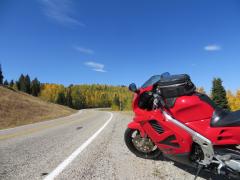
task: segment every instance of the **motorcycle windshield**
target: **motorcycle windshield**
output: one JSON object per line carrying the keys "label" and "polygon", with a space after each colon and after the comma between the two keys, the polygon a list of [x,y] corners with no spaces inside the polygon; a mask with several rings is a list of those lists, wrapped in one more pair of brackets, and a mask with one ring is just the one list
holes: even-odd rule
{"label": "motorcycle windshield", "polygon": [[153,76],[142,85],[141,88],[145,88],[154,84],[160,80],[161,79],[161,75],[156,75],[154,76]]}

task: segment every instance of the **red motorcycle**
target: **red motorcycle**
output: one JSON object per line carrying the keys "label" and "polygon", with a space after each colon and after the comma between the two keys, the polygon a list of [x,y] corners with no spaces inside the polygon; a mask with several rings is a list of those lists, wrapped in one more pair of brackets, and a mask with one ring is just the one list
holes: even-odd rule
{"label": "red motorcycle", "polygon": [[197,172],[195,177],[196,179],[202,169],[232,178],[240,179],[240,111],[232,112],[217,107],[211,99],[207,95],[198,93],[189,76],[185,74],[177,75],[172,75],[166,73],[151,77],[139,90],[134,83],[129,86],[130,91],[134,92],[133,108],[135,116],[132,122],[128,124],[128,127],[125,132],[125,142],[130,151],[139,157],[149,159],[158,159],[161,155],[177,162],[197,168]]}

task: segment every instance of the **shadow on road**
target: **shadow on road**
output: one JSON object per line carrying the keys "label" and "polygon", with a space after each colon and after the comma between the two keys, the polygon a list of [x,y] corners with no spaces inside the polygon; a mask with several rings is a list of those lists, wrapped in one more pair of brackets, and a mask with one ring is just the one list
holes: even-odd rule
{"label": "shadow on road", "polygon": [[[193,167],[191,167],[181,164],[177,162],[175,162],[165,157],[161,156],[157,161],[164,161],[171,162],[175,163],[173,165],[195,176],[197,171],[197,169]],[[201,171],[201,172],[198,177],[205,178],[203,179],[210,180],[233,180],[235,179],[230,179],[226,177],[218,175],[216,175],[208,171],[204,171],[205,170]]]}
{"label": "shadow on road", "polygon": [[[207,180],[226,180],[228,179],[224,177],[219,175],[215,175],[208,171],[204,171],[204,169],[199,175],[199,177],[203,178]],[[176,162],[174,162],[174,166],[175,166],[195,176],[197,171],[197,169],[195,168],[186,166]],[[230,180],[229,178],[228,180]]]}

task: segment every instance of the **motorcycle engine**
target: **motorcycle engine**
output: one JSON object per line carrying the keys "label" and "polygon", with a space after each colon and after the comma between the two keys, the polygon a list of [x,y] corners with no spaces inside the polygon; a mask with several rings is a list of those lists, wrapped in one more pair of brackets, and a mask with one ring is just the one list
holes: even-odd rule
{"label": "motorcycle engine", "polygon": [[190,160],[194,162],[199,162],[204,159],[204,154],[200,146],[201,145],[199,145],[195,143],[194,143],[192,147],[192,151],[190,155]]}

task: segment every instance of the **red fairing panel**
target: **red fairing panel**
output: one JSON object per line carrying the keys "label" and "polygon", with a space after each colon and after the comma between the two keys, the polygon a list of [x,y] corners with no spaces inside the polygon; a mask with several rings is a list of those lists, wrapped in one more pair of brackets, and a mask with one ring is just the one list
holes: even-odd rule
{"label": "red fairing panel", "polygon": [[213,145],[225,145],[236,144],[240,144],[240,127],[210,127],[210,119],[203,119],[203,120],[192,122],[186,123],[189,127],[196,131],[207,138],[212,141]]}
{"label": "red fairing panel", "polygon": [[184,123],[188,122],[201,120],[204,119],[209,119],[212,117],[214,110],[212,107],[205,102],[201,100],[200,99],[198,96],[194,95],[192,96],[184,96],[177,98],[177,99],[173,108],[170,109],[170,111],[174,117],[176,119]]}
{"label": "red fairing panel", "polygon": [[128,128],[132,129],[136,129],[139,130],[140,133],[142,137],[145,137],[146,134],[144,129],[143,128],[140,123],[132,122],[128,124]]}
{"label": "red fairing panel", "polygon": [[[190,152],[191,148],[192,140],[191,136],[184,130],[183,129],[168,121],[163,117],[162,113],[158,110],[153,113],[155,118],[164,130],[165,131],[161,134],[157,133],[148,122],[143,125],[143,127],[149,136],[162,151],[167,154],[180,154]],[[167,140],[167,139],[172,137],[172,140],[170,140],[170,145],[166,145],[168,144],[163,142]]]}
{"label": "red fairing panel", "polygon": [[[158,147],[162,151],[167,154],[180,154],[190,152],[191,148],[192,140],[191,136],[185,131],[177,126],[166,120],[159,109],[155,111],[152,111],[146,114],[149,114],[145,116],[135,116],[133,121],[139,124],[140,124],[144,131],[152,140]],[[159,124],[164,130],[164,132],[160,134],[153,129],[149,122],[151,120],[156,120]],[[171,139],[170,141],[170,145],[168,145],[164,143],[162,143],[163,141],[169,138],[169,137],[173,137],[172,141]],[[176,146],[172,146],[172,144],[174,145]]]}

